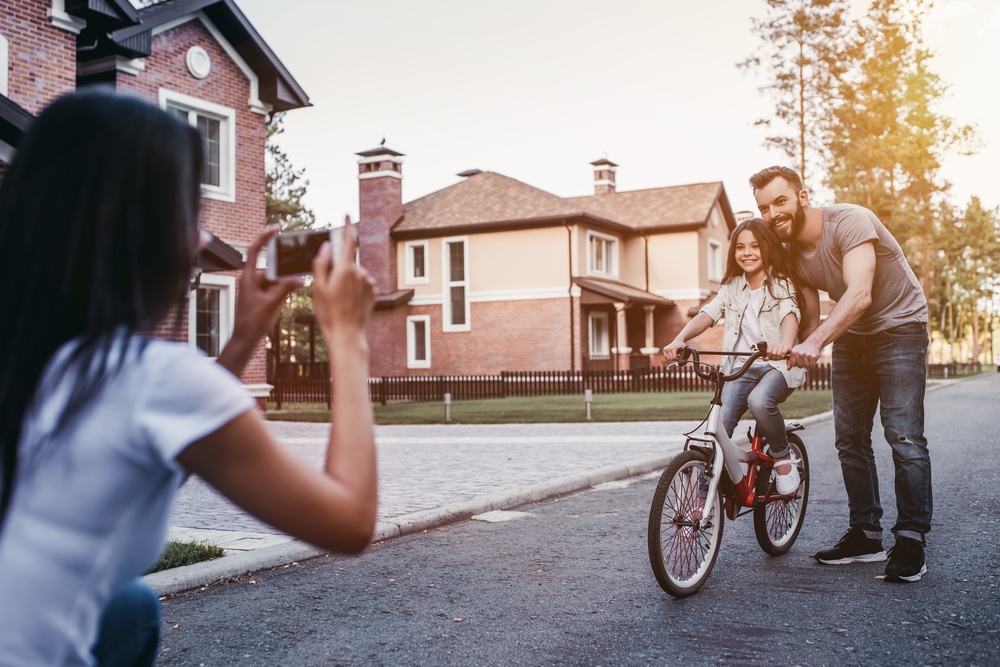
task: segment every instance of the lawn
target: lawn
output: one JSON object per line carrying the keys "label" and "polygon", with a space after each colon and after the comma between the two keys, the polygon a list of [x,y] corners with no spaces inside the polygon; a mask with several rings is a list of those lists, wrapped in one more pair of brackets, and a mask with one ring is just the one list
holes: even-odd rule
{"label": "lawn", "polygon": [[[453,401],[450,410],[450,422],[465,424],[523,423],[566,423],[586,421],[586,406],[582,394],[459,401]],[[591,409],[591,421],[623,421],[700,420],[705,416],[711,396],[710,392],[671,392],[656,393],[594,394]],[[446,423],[444,403],[440,402],[393,401],[385,405],[374,404],[375,423],[383,425]],[[782,414],[787,419],[795,419],[827,411],[833,407],[829,390],[818,391],[796,391],[782,406]],[[281,411],[269,409],[265,418],[272,420],[322,422],[330,419],[324,404],[286,404]]]}

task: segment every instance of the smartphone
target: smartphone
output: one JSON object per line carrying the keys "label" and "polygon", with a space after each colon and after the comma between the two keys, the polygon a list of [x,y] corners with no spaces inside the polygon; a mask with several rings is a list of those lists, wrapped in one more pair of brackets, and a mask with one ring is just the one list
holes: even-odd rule
{"label": "smartphone", "polygon": [[268,261],[266,271],[267,278],[272,281],[287,277],[311,275],[312,271],[312,261],[325,241],[333,242],[333,230],[329,229],[288,232],[275,235],[268,242]]}

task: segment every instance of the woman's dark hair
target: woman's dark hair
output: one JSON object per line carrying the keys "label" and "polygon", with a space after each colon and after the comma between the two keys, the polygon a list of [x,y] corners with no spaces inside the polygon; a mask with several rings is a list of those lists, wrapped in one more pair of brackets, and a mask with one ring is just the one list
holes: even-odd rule
{"label": "woman's dark hair", "polygon": [[790,292],[792,287],[790,260],[786,250],[775,233],[765,221],[759,218],[752,218],[739,223],[732,232],[728,251],[726,271],[722,281],[724,283],[738,276],[743,275],[744,271],[735,258],[736,250],[736,241],[740,233],[746,230],[751,232],[758,244],[764,269],[765,279],[769,292],[774,296],[771,286],[777,281],[787,281]]}
{"label": "woman's dark hair", "polygon": [[67,426],[87,405],[113,369],[108,364],[114,333],[121,332],[127,344],[137,333],[155,327],[186,294],[198,246],[198,208],[200,197],[201,142],[196,130],[148,102],[99,88],[65,95],[52,103],[32,122],[0,184],[0,307],[5,319],[0,331],[0,446],[2,450],[0,493],[0,527],[12,496],[18,463],[18,444],[25,415],[36,394],[43,371],[57,349],[70,340],[79,340],[69,364],[85,370],[78,375],[56,429]]}

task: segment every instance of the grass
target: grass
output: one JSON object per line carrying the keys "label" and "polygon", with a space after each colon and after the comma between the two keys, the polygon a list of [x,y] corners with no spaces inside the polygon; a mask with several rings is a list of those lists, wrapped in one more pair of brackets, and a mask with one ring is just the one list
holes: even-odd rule
{"label": "grass", "polygon": [[[552,396],[453,401],[450,413],[451,423],[472,424],[522,423],[570,423],[587,421],[583,395],[558,395]],[[711,392],[671,392],[656,393],[594,394],[591,409],[592,422],[699,420],[706,415]],[[393,401],[385,405],[373,405],[376,424],[381,425],[430,424],[445,424],[445,409],[442,402]],[[833,409],[829,390],[795,391],[782,406],[782,414],[787,419],[796,419]],[[268,409],[266,419],[287,421],[326,422],[330,418],[325,404],[285,404],[281,410]]]}
{"label": "grass", "polygon": [[146,574],[152,573],[209,560],[222,556],[224,552],[223,548],[215,545],[195,542],[185,542],[170,540],[157,562]]}

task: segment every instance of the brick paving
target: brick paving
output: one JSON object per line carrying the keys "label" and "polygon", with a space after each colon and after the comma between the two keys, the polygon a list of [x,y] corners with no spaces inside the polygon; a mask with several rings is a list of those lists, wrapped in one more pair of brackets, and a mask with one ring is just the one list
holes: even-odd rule
{"label": "brick paving", "polygon": [[[531,484],[608,465],[669,454],[680,450],[684,440],[683,434],[698,422],[634,422],[630,423],[387,426],[376,428],[380,484],[379,519],[396,517]],[[241,511],[196,476],[188,480],[178,494],[171,519],[171,536],[201,539],[242,551],[274,542],[268,536],[279,532]],[[329,424],[267,422],[276,439],[318,467],[323,463]],[[228,539],[217,531],[237,532]]]}

